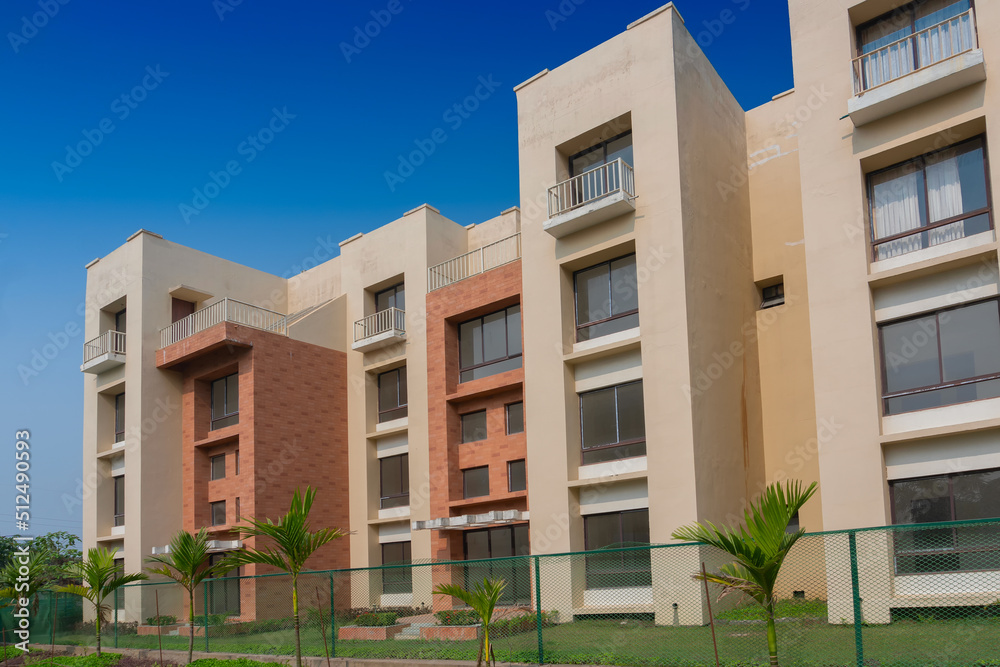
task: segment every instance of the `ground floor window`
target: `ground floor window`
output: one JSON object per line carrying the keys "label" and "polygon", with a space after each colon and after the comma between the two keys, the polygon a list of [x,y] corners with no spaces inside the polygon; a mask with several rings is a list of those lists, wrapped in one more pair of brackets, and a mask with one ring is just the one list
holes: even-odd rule
{"label": "ground floor window", "polygon": [[[404,594],[412,592],[412,569],[407,567],[383,569],[382,586],[383,594]],[[411,541],[387,543],[381,545],[382,557],[382,565],[388,565],[407,564],[411,562]]]}
{"label": "ground floor window", "polygon": [[529,531],[527,523],[517,525],[467,531],[463,535],[465,559],[479,561],[486,559],[508,559],[491,562],[478,562],[467,565],[465,569],[465,585],[468,587],[487,578],[501,578],[507,583],[500,603],[506,605],[531,603],[530,566],[528,558],[509,558],[516,556],[526,556],[530,554]]}
{"label": "ground floor window", "polygon": [[647,549],[629,550],[617,550],[626,547],[649,545],[649,531],[648,508],[584,516],[585,547],[588,552],[605,549],[610,551],[605,554],[587,554],[586,559],[586,581],[588,589],[642,587],[652,586],[650,553]]}
{"label": "ground floor window", "polygon": [[[225,614],[231,616],[240,616],[240,582],[241,568],[237,568],[225,574],[224,578],[209,582],[208,598],[209,614]],[[226,554],[212,554],[209,558],[209,564],[212,568],[219,563]]]}
{"label": "ground floor window", "polygon": [[[894,524],[905,525],[967,520],[1000,518],[1000,468],[983,471],[890,481]],[[995,570],[1000,569],[1000,524],[950,527],[932,527],[894,532],[895,572],[901,574]]]}

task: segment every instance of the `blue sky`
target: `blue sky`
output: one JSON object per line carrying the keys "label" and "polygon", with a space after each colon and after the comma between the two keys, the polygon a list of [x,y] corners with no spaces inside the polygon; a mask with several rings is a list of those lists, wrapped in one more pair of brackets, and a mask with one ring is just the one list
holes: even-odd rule
{"label": "blue sky", "polygon": [[[141,227],[174,241],[269,272],[284,274],[315,250],[318,238],[335,242],[382,225],[425,201],[462,225],[485,220],[518,203],[515,85],[546,68],[553,68],[623,31],[627,24],[661,5],[664,1],[556,0],[538,2],[472,3],[389,0],[338,2],[235,0],[176,0],[158,3],[115,0],[6,0],[0,8],[0,82],[5,93],[0,115],[5,133],[0,200],[0,443],[0,468],[10,472],[9,506],[0,508],[0,534],[14,533],[13,446],[16,429],[32,430],[32,531],[80,530],[80,505],[65,502],[75,496],[81,468],[82,396],[81,360],[85,263],[111,251]],[[753,108],[792,86],[787,4],[782,0],[678,0],[687,25],[744,108]],[[414,147],[441,127],[448,138],[403,182],[386,177]],[[484,81],[491,92],[476,111],[460,118],[448,111]],[[204,188],[231,163],[236,165],[224,188]]]}

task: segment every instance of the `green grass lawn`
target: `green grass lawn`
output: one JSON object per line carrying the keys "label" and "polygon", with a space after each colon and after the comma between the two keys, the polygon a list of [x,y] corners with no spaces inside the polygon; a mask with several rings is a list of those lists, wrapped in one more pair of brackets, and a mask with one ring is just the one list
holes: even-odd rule
{"label": "green grass lawn", "polygon": [[[580,620],[543,629],[546,663],[618,665],[622,666],[707,667],[714,665],[711,628],[656,626],[650,621],[629,619]],[[991,619],[944,621],[899,621],[890,625],[862,628],[866,665],[874,667],[975,667],[1000,663],[1000,622]],[[778,627],[779,651],[782,667],[856,667],[854,627],[831,625],[814,616],[788,614]],[[336,641],[337,657],[416,659],[476,659],[478,642],[406,640],[379,641]],[[765,625],[756,618],[742,618],[738,612],[731,620],[718,620],[716,628],[721,663],[729,667],[765,667],[767,663]],[[244,636],[210,636],[210,651],[231,653],[293,655],[294,639],[291,629]],[[499,661],[532,662],[537,661],[537,635],[533,631],[495,639],[495,652]],[[324,656],[323,638],[317,627],[302,628],[303,655]],[[158,637],[130,635],[118,637],[118,647],[156,648]],[[57,643],[91,645],[94,637],[87,635],[58,635]],[[163,649],[187,650],[187,637],[163,637]],[[195,637],[195,650],[205,650],[205,637]],[[108,637],[105,646],[113,646],[113,638]]]}

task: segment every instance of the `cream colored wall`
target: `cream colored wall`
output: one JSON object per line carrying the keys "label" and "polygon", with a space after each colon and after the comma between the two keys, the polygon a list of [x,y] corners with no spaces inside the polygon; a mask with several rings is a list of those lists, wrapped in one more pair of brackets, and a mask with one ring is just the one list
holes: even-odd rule
{"label": "cream colored wall", "polygon": [[[905,146],[912,142],[950,144],[947,131],[963,123],[981,120],[987,128],[1000,122],[998,88],[989,80],[857,128],[843,115],[852,91],[850,61],[853,50],[852,19],[870,18],[893,7],[881,0],[859,3],[848,0],[793,0],[790,5],[793,66],[798,98],[795,111],[800,152],[800,167],[813,365],[816,391],[816,415],[842,425],[834,438],[819,450],[820,474],[823,491],[823,527],[829,529],[886,524],[890,519],[882,448],[879,371],[870,281],[880,280],[870,272],[863,170],[908,157]],[[977,3],[977,25],[989,72],[998,70],[1000,54],[993,46],[1000,43],[1000,7],[994,2]],[[993,201],[998,201],[998,179],[993,178]],[[955,423],[951,430],[960,431],[969,426]],[[986,249],[995,261],[995,245]]]}

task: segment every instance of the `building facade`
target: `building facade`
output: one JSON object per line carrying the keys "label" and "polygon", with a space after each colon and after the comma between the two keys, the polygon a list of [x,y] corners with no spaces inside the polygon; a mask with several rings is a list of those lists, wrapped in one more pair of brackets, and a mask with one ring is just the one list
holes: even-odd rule
{"label": "building facade", "polygon": [[[1000,98],[985,75],[1000,39],[1000,13],[990,3],[793,0],[790,9],[795,87],[747,113],[738,105],[672,4],[641,18],[610,40],[517,86],[520,205],[480,224],[461,226],[427,204],[378,229],[342,241],[338,257],[286,280],[179,246],[145,230],[88,267],[88,307],[101,314],[86,325],[84,470],[95,481],[84,505],[84,545],[107,544],[134,571],[177,530],[210,527],[218,554],[243,547],[231,529],[240,516],[277,516],[297,485],[319,488],[315,522],[351,529],[352,537],[316,555],[315,568],[362,567],[415,560],[470,560],[670,541],[672,530],[697,519],[732,523],[766,483],[792,478],[821,485],[797,521],[809,531],[1000,516],[1000,278],[991,204],[996,193],[988,162],[989,127],[999,122]],[[611,573],[628,588],[628,611],[675,614],[653,595],[651,563],[627,558],[609,571],[553,572],[573,594],[541,602],[566,617],[612,609],[623,596],[601,580]],[[919,546],[885,555],[895,563],[888,594],[866,596],[865,620],[880,619],[942,570],[960,578],[966,544],[959,540],[930,568]],[[384,606],[432,604],[431,582],[372,574],[365,599]],[[244,584],[211,605],[241,619],[258,616],[254,589]],[[501,564],[510,604],[530,599],[530,573]],[[136,591],[125,610],[143,618],[152,603]],[[705,610],[693,609],[682,622],[701,623]]]}

